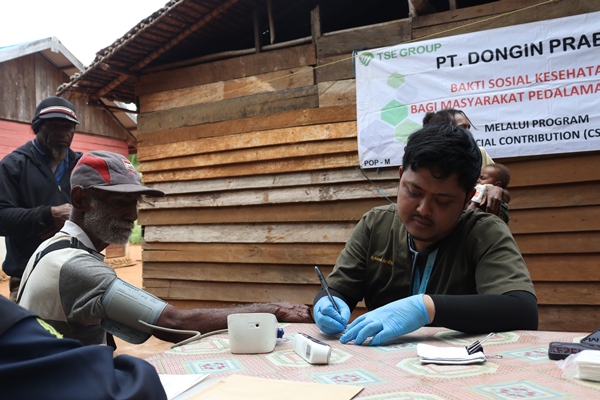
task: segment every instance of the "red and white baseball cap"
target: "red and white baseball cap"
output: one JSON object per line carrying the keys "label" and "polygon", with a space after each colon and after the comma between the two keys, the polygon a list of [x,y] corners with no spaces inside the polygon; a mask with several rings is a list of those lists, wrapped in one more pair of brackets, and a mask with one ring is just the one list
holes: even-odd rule
{"label": "red and white baseball cap", "polygon": [[127,158],[119,154],[106,151],[92,151],[82,156],[73,170],[70,179],[71,187],[79,186],[85,189],[95,189],[117,193],[133,193],[142,194],[155,197],[161,197],[166,194],[159,190],[146,187],[142,185],[140,175],[135,168]]}

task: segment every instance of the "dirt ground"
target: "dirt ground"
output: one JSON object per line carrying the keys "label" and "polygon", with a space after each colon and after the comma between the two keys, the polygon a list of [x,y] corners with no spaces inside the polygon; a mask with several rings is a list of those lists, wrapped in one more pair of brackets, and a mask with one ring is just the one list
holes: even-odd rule
{"label": "dirt ground", "polygon": [[[116,262],[114,267],[118,276],[129,283],[138,287],[142,287],[142,258],[141,254],[142,250],[140,245],[131,245],[129,248],[129,253],[127,262]],[[171,344],[152,337],[146,342],[139,345],[133,345],[116,338],[117,346],[116,354],[128,354],[142,358],[146,358],[169,348]],[[4,275],[0,275],[0,294],[9,298],[9,289],[8,280]]]}

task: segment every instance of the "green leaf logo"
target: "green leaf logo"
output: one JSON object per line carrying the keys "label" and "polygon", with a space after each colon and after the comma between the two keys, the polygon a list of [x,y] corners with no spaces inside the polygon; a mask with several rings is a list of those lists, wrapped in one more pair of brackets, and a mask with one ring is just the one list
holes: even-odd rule
{"label": "green leaf logo", "polygon": [[363,52],[359,57],[359,61],[364,67],[368,66],[371,61],[374,57],[374,56],[372,53],[368,52]]}

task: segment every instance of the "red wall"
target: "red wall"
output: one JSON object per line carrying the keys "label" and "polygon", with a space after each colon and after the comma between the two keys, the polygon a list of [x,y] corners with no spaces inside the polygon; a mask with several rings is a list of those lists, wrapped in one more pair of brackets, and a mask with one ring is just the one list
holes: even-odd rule
{"label": "red wall", "polygon": [[[23,144],[31,140],[35,137],[30,125],[26,124],[0,120],[0,159],[4,158],[4,156]],[[73,140],[71,147],[74,151],[79,151],[85,153],[94,150],[106,150],[121,154],[125,156],[129,155],[128,147],[126,143],[115,139],[96,136],[85,135],[76,133]]]}

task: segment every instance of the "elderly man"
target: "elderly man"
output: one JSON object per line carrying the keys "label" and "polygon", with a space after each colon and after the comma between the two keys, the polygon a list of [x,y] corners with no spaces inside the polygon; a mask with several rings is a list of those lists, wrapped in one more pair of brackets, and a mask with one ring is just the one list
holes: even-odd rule
{"label": "elderly man", "polygon": [[85,154],[76,166],[71,177],[71,197],[73,208],[70,218],[60,232],[40,246],[27,265],[18,297],[19,304],[36,313],[67,337],[78,339],[85,344],[96,344],[105,342],[105,330],[132,343],[142,343],[152,334],[160,339],[174,342],[182,339],[181,333],[159,330],[156,326],[173,330],[190,330],[205,333],[225,328],[227,316],[232,313],[266,312],[274,314],[280,321],[307,322],[311,320],[307,306],[288,303],[261,303],[232,308],[203,308],[181,310],[119,279],[112,268],[103,262],[103,257],[99,252],[112,243],[126,243],[137,218],[137,203],[141,195],[164,196],[163,192],[142,186],[138,172],[124,156],[104,151],[96,151]]}
{"label": "elderly man", "polygon": [[[464,211],[465,205],[472,198],[481,163],[481,154],[471,134],[465,129],[451,125],[427,125],[409,136],[399,174],[398,203],[375,208],[365,214],[353,232],[327,280],[339,312],[322,290],[314,299],[314,320],[323,332],[331,334],[346,331],[339,339],[344,343],[380,345],[428,324],[471,333],[484,333],[523,329],[538,329],[538,312],[534,288],[527,267],[507,225],[493,215],[476,210]],[[346,327],[352,309],[363,298],[368,311]]]}
{"label": "elderly man", "polygon": [[29,259],[35,250],[43,241],[56,233],[68,219],[70,210],[70,173],[82,154],[73,152],[70,148],[78,121],[73,104],[61,97],[48,97],[40,102],[36,109],[31,127],[36,137],[4,157],[0,165],[0,235],[5,237],[7,255],[2,267],[5,273],[10,276],[10,287],[11,299],[15,299],[22,274]]}

